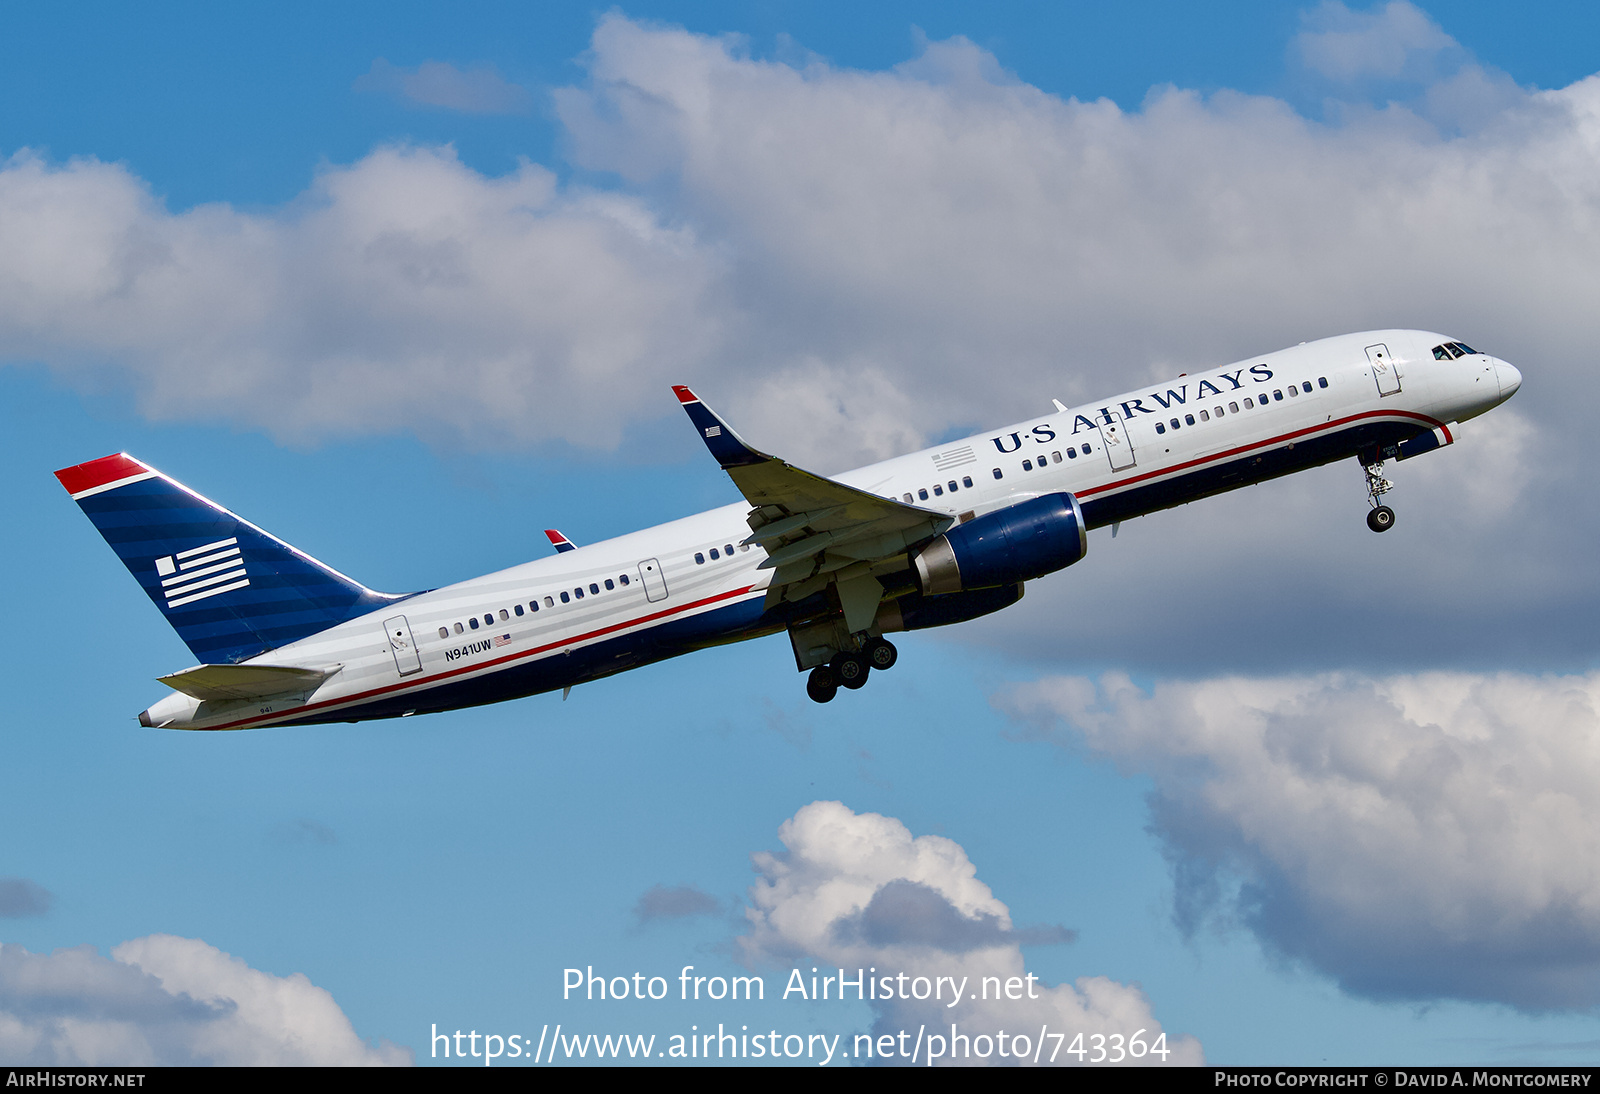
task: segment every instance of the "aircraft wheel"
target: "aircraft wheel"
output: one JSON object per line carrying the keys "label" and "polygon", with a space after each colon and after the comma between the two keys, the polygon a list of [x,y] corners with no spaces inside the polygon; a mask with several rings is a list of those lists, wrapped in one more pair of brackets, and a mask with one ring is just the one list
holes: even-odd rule
{"label": "aircraft wheel", "polygon": [[868,642],[864,652],[873,669],[880,670],[886,670],[894,666],[898,657],[898,651],[893,644],[881,638],[877,638]]}
{"label": "aircraft wheel", "polygon": [[1380,505],[1372,509],[1367,516],[1367,524],[1372,531],[1380,533],[1386,531],[1393,526],[1396,518],[1393,510],[1389,507]]}
{"label": "aircraft wheel", "polygon": [[837,684],[831,669],[825,666],[820,666],[812,671],[806,685],[807,695],[814,701],[820,703],[830,702],[835,696],[837,692]]}
{"label": "aircraft wheel", "polygon": [[831,663],[833,673],[840,686],[854,690],[864,686],[869,672],[869,661],[859,653],[845,652],[836,656]]}

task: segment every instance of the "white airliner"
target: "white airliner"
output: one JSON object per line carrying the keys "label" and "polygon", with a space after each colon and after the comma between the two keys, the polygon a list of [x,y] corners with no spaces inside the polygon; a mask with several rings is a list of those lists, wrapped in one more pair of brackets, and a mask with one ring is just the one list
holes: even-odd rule
{"label": "white airliner", "polygon": [[1381,461],[1408,458],[1454,442],[1456,424],[1506,401],[1522,382],[1517,369],[1443,335],[1390,329],[1321,340],[1083,405],[894,459],[828,479],[752,449],[686,387],[674,388],[691,421],[747,501],[583,547],[549,531],[557,554],[449,587],[408,595],[380,594],[311,558],[124,453],[61,470],[57,476],[202,663],[160,679],[174,691],[138,716],[146,727],[211,730],[348,721],[435,712],[557,690],[709,646],[786,631],[810,697],[824,703],[895,663],[897,653],[883,634],[961,622],[1004,608],[1022,597],[1024,583],[1082,560],[1087,530],[1341,459],[1356,457],[1365,472],[1373,531],[1392,526]]}

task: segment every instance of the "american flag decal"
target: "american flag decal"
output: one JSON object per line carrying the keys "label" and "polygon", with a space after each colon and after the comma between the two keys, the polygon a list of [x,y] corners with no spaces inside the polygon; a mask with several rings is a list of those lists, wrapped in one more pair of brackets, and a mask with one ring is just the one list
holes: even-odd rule
{"label": "american flag decal", "polygon": [[512,636],[509,634],[493,637],[493,646],[498,647],[509,645],[512,641]]}
{"label": "american flag decal", "polygon": [[712,438],[721,436],[722,432],[721,426],[712,426],[705,429],[704,434],[706,438]]}
{"label": "american flag decal", "polygon": [[228,538],[155,560],[155,569],[162,578],[161,585],[168,609],[174,608],[247,586],[249,582],[236,538]]}

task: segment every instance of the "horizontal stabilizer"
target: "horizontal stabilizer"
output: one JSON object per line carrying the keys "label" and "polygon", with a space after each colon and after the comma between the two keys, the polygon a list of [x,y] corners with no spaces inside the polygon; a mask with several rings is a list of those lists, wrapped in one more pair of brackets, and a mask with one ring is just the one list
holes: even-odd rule
{"label": "horizontal stabilizer", "polygon": [[341,665],[324,670],[290,666],[213,664],[201,665],[159,678],[160,682],[177,691],[203,701],[248,700],[299,692],[311,692],[339,670]]}

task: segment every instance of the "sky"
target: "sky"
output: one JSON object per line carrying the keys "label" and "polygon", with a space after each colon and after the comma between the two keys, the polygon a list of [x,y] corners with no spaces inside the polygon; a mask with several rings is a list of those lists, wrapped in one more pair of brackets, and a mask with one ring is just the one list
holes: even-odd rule
{"label": "sky", "polygon": [[[1600,680],[1592,480],[1600,248],[1600,16],[1577,2],[1384,4],[723,3],[45,6],[0,15],[0,463],[8,474],[7,791],[0,799],[0,1061],[8,1063],[307,1063],[525,1066],[542,1034],[656,1036],[656,1052],[709,1030],[767,1037],[786,1054],[721,1062],[807,1066],[906,1062],[850,1055],[857,1034],[1019,1031],[1067,1064],[1072,1036],[1162,1039],[1169,1064],[1593,1064],[1600,1060]],[[703,652],[554,695],[402,721],[208,735],[143,730],[134,719],[190,657],[49,472],[124,449],[373,588],[433,588],[544,555],[550,526],[585,544],[739,499],[681,417],[668,385],[689,382],[755,445],[825,474],[1144,383],[1330,335],[1391,326],[1437,330],[1516,364],[1525,380],[1515,400],[1460,429],[1460,443],[1394,469],[1396,528],[1372,536],[1353,460],[1094,532],[1086,559],[981,621],[898,637],[899,665],[825,707],[810,703],[781,636]],[[812,969],[876,971],[1026,984],[1022,999],[810,999]],[[569,972],[660,979],[665,999],[584,999]],[[692,977],[761,977],[764,999],[680,998]]]}

